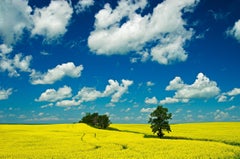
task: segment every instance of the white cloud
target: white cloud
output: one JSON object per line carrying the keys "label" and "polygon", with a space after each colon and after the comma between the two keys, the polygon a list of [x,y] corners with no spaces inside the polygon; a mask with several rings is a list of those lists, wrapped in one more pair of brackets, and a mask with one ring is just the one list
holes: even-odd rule
{"label": "white cloud", "polygon": [[63,101],[58,101],[56,104],[56,106],[68,107],[73,106],[78,106],[82,103],[80,101],[70,100],[61,100]]}
{"label": "white cloud", "polygon": [[122,108],[121,112],[128,112],[132,109],[128,107],[129,108],[123,109]]}
{"label": "white cloud", "polygon": [[214,112],[213,111],[214,119],[217,120],[223,120],[229,117],[229,113],[228,112],[224,112],[218,109]]}
{"label": "white cloud", "polygon": [[224,19],[228,18],[228,17],[230,14],[230,12],[225,13],[223,12],[217,12],[213,10],[211,10],[207,11],[211,14],[216,21],[220,20],[224,20]]}
{"label": "white cloud", "polygon": [[181,78],[182,77],[175,77],[172,81],[171,80],[169,84],[166,88],[166,90],[175,90],[182,89],[185,85]]}
{"label": "white cloud", "polygon": [[60,36],[64,35],[67,30],[66,28],[72,16],[73,10],[67,1],[59,0],[54,0],[56,1],[51,1],[51,2],[48,7],[40,8],[42,9],[36,8],[34,12],[33,19],[34,26],[31,32],[32,32],[33,37],[35,35],[41,35],[47,38],[47,40],[51,39],[55,39],[59,37]]}
{"label": "white cloud", "polygon": [[107,96],[111,95],[111,102],[118,102],[122,95],[128,91],[128,87],[132,85],[133,83],[133,81],[129,80],[125,80],[123,79],[121,84],[120,85],[118,81],[115,81],[111,79],[107,82],[109,82],[109,85],[107,85],[104,92],[103,91],[103,96]]}
{"label": "white cloud", "polygon": [[182,108],[178,108],[175,112],[177,114],[181,112],[182,112],[183,109]]}
{"label": "white cloud", "polygon": [[40,97],[34,101],[42,102],[43,101],[51,102],[55,102],[63,99],[72,97],[72,89],[70,87],[66,86],[63,87],[58,89],[59,90],[52,89],[48,89],[40,95]]}
{"label": "white cloud", "polygon": [[9,98],[9,97],[12,93],[12,88],[10,88],[6,90],[4,89],[0,89],[0,100],[4,100]]}
{"label": "white cloud", "polygon": [[104,96],[110,96],[108,95],[112,94],[118,89],[119,85],[118,81],[110,79],[109,81],[108,79],[109,85],[106,86],[104,92],[103,91]]}
{"label": "white cloud", "polygon": [[150,81],[149,80],[146,84],[148,87],[153,86],[156,84]]}
{"label": "white cloud", "polygon": [[227,100],[227,96],[226,96],[222,94],[222,96],[221,94],[218,98],[218,102],[226,102]]}
{"label": "white cloud", "polygon": [[[118,6],[114,9],[111,8],[110,4],[105,4],[104,8],[95,15],[95,30],[92,31],[88,39],[88,44],[92,52],[99,54],[109,55],[118,54],[126,54],[130,52],[135,52],[142,57],[142,61],[146,60],[151,56],[153,61],[157,61],[161,64],[170,64],[177,61],[185,61],[187,58],[187,54],[183,47],[184,47],[186,41],[191,39],[194,33],[193,29],[186,29],[187,24],[182,17],[184,13],[192,10],[199,0],[183,0],[181,1],[167,0],[157,5],[154,9],[152,14],[147,14],[144,16],[135,12],[143,9],[148,5],[146,0],[133,1],[127,0],[122,0],[118,2]],[[151,42],[157,43],[152,47],[146,45]],[[126,23],[122,23],[123,19],[127,19]],[[136,63],[136,57],[131,61]],[[143,54],[139,54],[139,52],[146,52]]]}
{"label": "white cloud", "polygon": [[240,95],[240,88],[234,88],[234,89],[228,92],[227,91],[227,95],[231,96],[235,96]]}
{"label": "white cloud", "polygon": [[234,88],[234,89],[228,92],[223,93],[216,98],[218,98],[218,102],[224,102],[233,100],[235,96],[240,95],[240,88]]}
{"label": "white cloud", "polygon": [[200,115],[197,116],[198,119],[203,120],[205,119],[205,116],[200,114]]}
{"label": "white cloud", "polygon": [[[77,106],[83,103],[83,102],[87,102],[94,101],[99,98],[110,97],[111,97],[111,103],[107,106],[114,106],[116,105],[112,104],[118,102],[121,97],[128,91],[128,87],[133,84],[133,81],[129,80],[122,80],[122,83],[119,83],[118,81],[110,79],[109,81],[109,85],[106,86],[105,90],[101,92],[97,90],[94,88],[88,87],[84,87],[80,90],[79,91],[77,95],[73,96],[72,95],[72,90],[70,87],[66,86],[62,87],[57,90],[53,89],[48,89],[44,92],[41,94],[39,98],[34,101],[36,101],[40,102],[45,101],[52,102],[56,102],[56,106]],[[72,98],[70,99],[65,99],[67,98]],[[47,104],[44,108],[48,106]]]}
{"label": "white cloud", "polygon": [[206,77],[203,73],[199,73],[196,80],[195,81],[192,85],[186,85],[182,88],[176,90],[178,91],[175,93],[175,98],[185,99],[196,98],[210,98],[215,96],[219,94],[220,90],[217,86],[217,83],[214,81],[210,81],[208,77]]}
{"label": "white cloud", "polygon": [[124,111],[127,112],[128,112],[132,109],[130,108],[128,108]]}
{"label": "white cloud", "polygon": [[101,92],[94,89],[94,88],[85,87],[80,90],[75,98],[79,99],[82,103],[83,102],[93,101],[100,97],[102,97],[102,93]]}
{"label": "white cloud", "polygon": [[155,96],[151,98],[146,97],[145,99],[145,103],[148,104],[157,104],[158,102],[157,98]]}
{"label": "white cloud", "polygon": [[193,84],[189,85],[184,83],[180,77],[175,77],[169,84],[166,88],[166,90],[174,90],[176,91],[174,96],[165,98],[165,100],[161,100],[160,103],[163,104],[181,102],[187,102],[191,99],[197,98],[201,98],[206,99],[214,97],[218,95],[220,91],[221,90],[217,87],[217,83],[214,81],[212,81],[206,76],[202,73],[197,74],[197,78]]}
{"label": "white cloud", "polygon": [[94,5],[94,0],[79,0],[77,4],[76,4],[74,8],[75,8],[77,14],[78,14],[85,11],[86,9]]}
{"label": "white cloud", "polygon": [[168,104],[179,103],[180,102],[185,103],[189,102],[189,99],[179,99],[172,97],[167,97],[159,102],[161,103],[159,104],[163,105]]}
{"label": "white cloud", "polygon": [[7,54],[12,52],[13,48],[12,50],[12,47],[9,47],[5,44],[1,44],[0,47],[1,52],[0,55],[3,56]]}
{"label": "white cloud", "polygon": [[30,63],[32,59],[32,56],[27,56],[23,57],[22,54],[18,54],[16,55],[15,55],[13,60],[13,64],[16,68],[21,69],[19,70],[25,72],[29,72],[31,71],[30,67]]}
{"label": "white cloud", "polygon": [[237,108],[237,106],[234,106],[234,105],[230,107],[225,109],[226,110],[233,110]]}
{"label": "white cloud", "polygon": [[39,108],[45,108],[54,106],[53,105],[53,103],[48,103],[50,104],[43,105]]}
{"label": "white cloud", "polygon": [[37,115],[39,116],[43,116],[44,114],[45,113],[41,112]]}
{"label": "white cloud", "polygon": [[126,0],[121,0],[118,2],[118,6],[113,10],[110,5],[109,3],[105,4],[104,9],[100,10],[95,16],[95,25],[96,29],[105,29],[114,25],[117,23],[117,24],[125,17],[127,17],[131,15],[134,15],[136,10],[140,9],[144,9],[147,4],[147,1],[145,0],[139,0],[134,3],[132,2],[134,1]]}
{"label": "white cloud", "polygon": [[21,53],[17,54],[12,58],[14,59],[10,58],[11,51],[12,53],[12,48],[7,46],[8,45],[3,44],[1,45],[0,46],[0,71],[3,72],[7,71],[9,76],[11,77],[15,77],[20,76],[19,72],[17,71],[24,72],[31,72],[30,65],[31,59],[32,61],[32,57],[31,55],[27,56],[23,56]]}
{"label": "white cloud", "polygon": [[67,27],[72,16],[73,8],[69,5],[68,1],[62,0],[55,0],[50,2],[49,6],[41,8],[36,8],[32,9],[28,4],[28,0],[13,1],[15,0],[0,0],[0,36],[4,43],[9,45],[14,44],[21,39],[23,34],[25,30],[31,32],[32,36],[39,35],[45,37],[47,41],[53,40],[65,34],[67,30]]}
{"label": "white cloud", "polygon": [[51,84],[55,83],[55,82],[60,80],[66,76],[72,77],[73,78],[77,78],[81,76],[81,73],[83,69],[83,67],[82,65],[76,66],[71,62],[67,62],[69,63],[63,63],[65,64],[58,65],[54,68],[53,69],[49,69],[47,73],[43,73],[37,72],[34,70],[32,71],[31,78],[31,83],[35,85],[38,84]]}
{"label": "white cloud", "polygon": [[0,71],[4,72],[7,71],[9,76],[11,77],[15,77],[20,76],[20,73],[19,75],[18,70],[22,72],[29,72],[31,71],[30,67],[30,63],[32,59],[32,57],[31,55],[23,57],[23,55],[21,54],[16,54],[13,59],[11,59],[7,56],[2,56],[2,58],[0,58]]}
{"label": "white cloud", "polygon": [[133,81],[127,80],[122,80],[122,84],[121,85],[120,84],[118,88],[112,96],[111,102],[115,102],[114,103],[119,101],[119,100],[122,96],[124,94],[128,91],[128,87],[133,84]]}
{"label": "white cloud", "polygon": [[[167,40],[165,39],[162,43],[151,49],[152,60],[155,61],[156,61],[161,64],[165,64],[165,65],[169,64],[180,61],[178,62],[186,61],[186,60],[188,56],[186,52],[183,47],[186,40],[189,39],[193,35],[185,35],[185,37],[176,37],[176,35],[172,36],[169,36]],[[185,38],[189,36],[189,38]]]}
{"label": "white cloud", "polygon": [[139,111],[142,113],[149,113],[153,112],[156,108],[143,108]]}
{"label": "white cloud", "polygon": [[106,104],[106,107],[115,107],[117,105],[114,103],[109,102],[111,103]]}
{"label": "white cloud", "polygon": [[145,62],[150,59],[150,54],[146,51],[138,51],[140,52],[135,52],[137,53],[137,57],[131,57],[130,60],[131,63],[137,63],[138,61]]}
{"label": "white cloud", "polygon": [[4,43],[7,44],[13,44],[17,42],[21,37],[23,33],[24,29],[28,29],[31,28],[32,23],[30,14],[32,10],[30,6],[28,6],[28,1],[26,0],[20,0],[22,1],[16,0],[1,0],[0,3],[0,36]]}
{"label": "white cloud", "polygon": [[137,62],[139,58],[131,58],[130,61],[132,63],[137,63]]}
{"label": "white cloud", "polygon": [[191,114],[186,114],[188,115],[184,116],[184,119],[189,122],[189,121],[193,121],[193,115]]}
{"label": "white cloud", "polygon": [[45,51],[41,51],[40,54],[46,56],[50,55],[51,54]]}
{"label": "white cloud", "polygon": [[232,29],[227,30],[227,34],[228,34],[234,37],[235,39],[236,37],[236,41],[237,39],[239,43],[240,41],[240,19],[237,21],[236,21]]}

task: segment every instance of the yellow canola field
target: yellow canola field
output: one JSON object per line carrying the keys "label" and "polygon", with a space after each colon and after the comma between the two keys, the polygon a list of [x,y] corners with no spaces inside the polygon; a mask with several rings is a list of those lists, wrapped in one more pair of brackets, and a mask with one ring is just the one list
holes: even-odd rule
{"label": "yellow canola field", "polygon": [[[226,143],[232,145],[236,145],[240,146],[240,122],[208,122],[204,123],[195,123],[175,124],[171,125],[172,132],[170,133],[166,133],[165,132],[166,138],[175,139],[195,140],[206,141],[213,141]],[[136,132],[141,133],[146,135],[144,136],[152,136],[152,132],[150,127],[146,124],[132,124],[130,127],[130,124],[112,124],[111,126],[123,131],[128,132]]]}
{"label": "yellow canola field", "polygon": [[[152,135],[151,130],[147,124],[111,124],[111,130],[101,130],[90,127],[84,124],[67,124],[45,125],[0,125],[0,159],[43,159],[47,158],[52,159],[123,159],[129,158],[135,159],[153,159],[200,158],[240,158],[240,146],[236,144],[234,145],[223,143],[223,141],[233,141],[240,144],[240,139],[239,137],[240,131],[239,127],[240,123],[204,123],[200,124],[177,124],[172,126],[173,133],[167,134],[166,139],[159,139]],[[209,139],[212,141],[201,140],[203,139]],[[211,132],[215,132],[215,134],[208,134]],[[203,128],[205,124],[206,129]]]}

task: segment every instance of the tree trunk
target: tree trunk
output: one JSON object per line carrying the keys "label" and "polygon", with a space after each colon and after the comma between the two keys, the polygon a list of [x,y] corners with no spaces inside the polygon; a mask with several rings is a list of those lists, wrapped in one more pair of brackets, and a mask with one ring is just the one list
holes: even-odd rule
{"label": "tree trunk", "polygon": [[158,131],[157,135],[161,138],[164,136],[164,132],[163,134],[161,127]]}

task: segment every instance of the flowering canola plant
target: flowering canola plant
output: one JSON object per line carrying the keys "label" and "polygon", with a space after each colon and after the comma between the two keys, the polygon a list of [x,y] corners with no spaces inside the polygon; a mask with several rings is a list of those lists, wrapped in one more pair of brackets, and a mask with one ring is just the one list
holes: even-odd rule
{"label": "flowering canola plant", "polygon": [[112,124],[110,130],[104,130],[96,129],[84,124],[66,124],[44,125],[0,125],[0,159],[43,159],[47,158],[60,159],[64,158],[71,159],[124,159],[128,158],[135,159],[154,159],[191,158],[240,158],[240,140],[239,136],[240,132],[240,123],[198,123],[196,124],[181,124],[171,125],[173,132],[170,134],[166,134],[165,139],[160,139],[153,135],[152,134],[148,124]]}

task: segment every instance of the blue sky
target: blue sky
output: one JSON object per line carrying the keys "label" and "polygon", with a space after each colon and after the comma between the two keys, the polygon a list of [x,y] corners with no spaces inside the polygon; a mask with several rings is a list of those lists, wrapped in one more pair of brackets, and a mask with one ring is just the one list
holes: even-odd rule
{"label": "blue sky", "polygon": [[0,0],[0,123],[67,123],[75,122],[81,119],[85,112],[96,112],[109,115],[112,123],[146,123],[150,114],[158,104],[168,108],[173,115],[172,123],[216,121],[240,121],[240,85],[239,81],[240,55],[240,2],[236,0],[221,0],[217,2],[204,0],[183,0],[179,1],[169,0],[162,1],[138,0],[121,0],[117,1],[105,0],[96,1],[92,0],[46,0],[42,1],[36,0]]}

